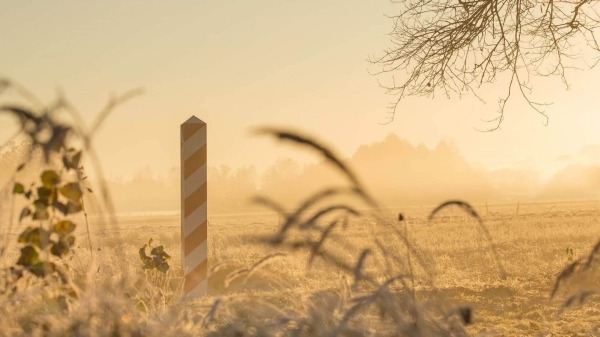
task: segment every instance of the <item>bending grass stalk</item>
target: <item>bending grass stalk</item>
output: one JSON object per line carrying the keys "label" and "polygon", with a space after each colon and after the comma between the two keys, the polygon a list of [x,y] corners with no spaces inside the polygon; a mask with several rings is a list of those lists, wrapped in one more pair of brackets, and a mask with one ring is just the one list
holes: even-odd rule
{"label": "bending grass stalk", "polygon": [[490,233],[489,232],[482,219],[475,210],[472,206],[465,202],[457,200],[452,200],[443,203],[434,209],[430,214],[427,221],[431,221],[436,214],[443,209],[452,205],[456,205],[468,213],[468,214],[476,219],[486,238],[494,255],[495,260],[502,279],[505,280],[507,277],[505,270],[502,264]]}
{"label": "bending grass stalk", "polygon": [[[302,214],[310,207],[328,197],[347,193],[362,196],[361,192],[355,188],[346,189],[342,188],[328,188],[320,191],[308,198],[291,214],[287,214],[282,206],[270,199],[265,197],[257,197],[253,199],[254,203],[266,206],[274,210],[286,219],[284,224],[280,227],[280,231],[274,239],[274,243],[279,243],[282,241],[285,234],[291,227],[298,223],[298,221]],[[354,210],[353,209],[354,213],[359,213]]]}
{"label": "bending grass stalk", "polygon": [[404,222],[405,236],[407,244],[407,261],[411,278],[412,298],[413,302],[417,303],[416,302],[414,278],[414,274],[412,265],[411,260],[411,253],[410,248],[408,244],[409,240],[408,239],[408,226],[407,221],[405,221],[403,214],[399,214],[399,221]]}
{"label": "bending grass stalk", "polygon": [[329,149],[315,141],[307,137],[288,131],[284,131],[275,129],[273,128],[265,127],[263,128],[258,128],[255,132],[255,134],[267,134],[275,137],[281,140],[286,140],[301,145],[306,146],[314,150],[323,156],[327,162],[331,164],[339,170],[352,184],[356,190],[372,207],[379,208],[377,203],[365,190],[355,174]]}
{"label": "bending grass stalk", "polygon": [[[85,208],[84,200],[83,196],[79,197],[81,198],[82,209],[84,216],[86,224],[86,226],[88,241],[90,252],[90,258],[93,263],[93,250],[91,238],[90,229],[87,212]],[[80,173],[78,171],[78,178],[80,178],[80,177]],[[81,179],[80,179],[80,183],[81,183]]]}
{"label": "bending grass stalk", "polygon": [[261,259],[248,268],[244,268],[236,270],[232,272],[224,279],[225,287],[229,287],[229,286],[232,281],[245,274],[246,276],[244,280],[244,284],[251,277],[255,270],[259,268],[267,262],[273,258],[280,256],[287,256],[283,253],[275,253],[266,256]]}

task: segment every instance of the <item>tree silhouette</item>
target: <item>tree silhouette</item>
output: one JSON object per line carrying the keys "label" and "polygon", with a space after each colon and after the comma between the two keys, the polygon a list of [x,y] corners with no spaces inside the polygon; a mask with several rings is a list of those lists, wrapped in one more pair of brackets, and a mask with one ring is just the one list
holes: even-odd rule
{"label": "tree silhouette", "polygon": [[391,0],[401,6],[400,14],[391,17],[395,25],[390,35],[393,47],[384,52],[382,56],[369,59],[372,63],[381,67],[377,74],[405,71],[408,75],[398,84],[393,77],[392,85],[379,84],[390,93],[398,96],[392,104],[389,123],[393,120],[399,102],[406,96],[432,96],[438,91],[449,97],[453,94],[460,96],[471,93],[478,97],[476,91],[484,84],[494,82],[500,74],[507,73],[507,92],[499,98],[499,116],[489,121],[494,125],[484,132],[499,129],[504,117],[505,105],[515,90],[525,98],[531,108],[544,116],[547,125],[548,119],[542,108],[549,103],[534,102],[531,98],[530,78],[534,76],[558,76],[568,88],[565,70],[585,65],[590,68],[596,66],[599,49],[596,33],[600,19],[596,8],[597,0]]}

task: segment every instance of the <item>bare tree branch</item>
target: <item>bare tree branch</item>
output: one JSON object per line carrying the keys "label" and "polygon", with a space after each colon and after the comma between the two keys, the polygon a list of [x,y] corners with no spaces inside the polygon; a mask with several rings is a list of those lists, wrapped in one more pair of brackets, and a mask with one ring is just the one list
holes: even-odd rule
{"label": "bare tree branch", "polygon": [[[370,62],[381,68],[373,75],[404,73],[402,82],[397,83],[393,74],[391,86],[380,84],[388,93],[396,96],[390,107],[388,123],[392,121],[401,100],[408,96],[422,96],[433,97],[439,92],[449,98],[453,95],[460,97],[470,93],[479,98],[476,91],[484,84],[495,82],[500,74],[508,74],[508,93],[499,99],[498,117],[488,120],[493,126],[485,131],[498,130],[503,120],[506,105],[515,86],[531,108],[543,116],[546,126],[549,120],[543,108],[551,103],[536,102],[531,96],[532,89],[528,81],[535,76],[558,76],[567,87],[566,69],[575,70],[582,62],[590,69],[598,63],[600,49],[596,36],[600,21],[597,9],[598,0],[391,0],[402,7],[400,14],[390,17],[394,24],[390,37],[393,47],[385,51],[382,56],[370,58]],[[591,56],[594,62],[588,63],[584,56]]]}

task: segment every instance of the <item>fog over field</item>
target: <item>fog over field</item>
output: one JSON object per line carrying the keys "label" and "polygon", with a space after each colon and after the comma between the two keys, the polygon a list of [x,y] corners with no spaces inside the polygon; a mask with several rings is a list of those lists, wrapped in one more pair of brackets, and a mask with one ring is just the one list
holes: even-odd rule
{"label": "fog over field", "polygon": [[[359,146],[351,157],[345,159],[361,178],[365,185],[387,208],[417,205],[433,205],[448,199],[459,199],[474,203],[504,203],[550,201],[577,199],[594,199],[600,197],[600,146],[588,146],[571,155],[566,155],[556,159],[555,174],[545,179],[535,169],[488,169],[480,165],[470,164],[456,145],[451,142],[442,141],[430,148],[422,144],[414,145],[394,133],[379,141]],[[275,196],[288,207],[292,207],[317,187],[340,184],[344,181],[328,166],[318,162],[301,165],[293,156],[294,152],[290,151],[290,157],[281,157],[261,172],[254,166],[231,167],[226,165],[211,166],[209,161],[208,176],[209,212],[216,214],[255,212],[260,211],[250,203],[250,199],[258,194]],[[167,175],[158,176],[151,167],[141,167],[130,177],[113,177],[108,180],[108,186],[112,192],[116,208],[120,212],[151,211],[177,211],[179,207],[179,166],[173,166]],[[12,142],[0,149],[0,180],[6,182],[12,171],[18,164],[24,144]]]}

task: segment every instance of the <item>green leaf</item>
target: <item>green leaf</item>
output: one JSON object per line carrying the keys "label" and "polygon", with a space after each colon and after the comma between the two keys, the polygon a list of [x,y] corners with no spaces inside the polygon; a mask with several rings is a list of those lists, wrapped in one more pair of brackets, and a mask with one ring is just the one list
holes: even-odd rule
{"label": "green leaf", "polygon": [[71,161],[72,167],[73,169],[77,169],[79,167],[82,153],[83,152],[79,151],[72,157]]}
{"label": "green leaf", "polygon": [[57,270],[57,268],[55,264],[51,262],[37,262],[30,267],[29,271],[33,274],[41,278],[46,277],[44,276],[50,275]]}
{"label": "green leaf", "polygon": [[164,246],[162,245],[152,249],[150,253],[154,256],[160,259],[160,261],[161,261],[165,262],[170,260],[171,258],[164,250]]}
{"label": "green leaf", "polygon": [[42,210],[39,210],[34,213],[32,217],[33,220],[45,220],[49,219],[50,215],[46,209]]}
{"label": "green leaf", "polygon": [[157,264],[156,269],[159,271],[163,273],[166,273],[169,269],[170,267],[168,263],[164,262]]}
{"label": "green leaf", "polygon": [[150,238],[148,243],[148,247],[149,245],[151,247],[153,242],[153,238]]}
{"label": "green leaf", "polygon": [[19,219],[19,223],[20,222],[25,218],[31,215],[32,213],[31,209],[27,207],[25,207],[21,212]]}
{"label": "green leaf", "polygon": [[75,202],[71,201],[69,201],[66,206],[66,211],[65,215],[74,214],[79,212],[83,210],[82,205],[80,201]]}
{"label": "green leaf", "polygon": [[24,242],[29,243],[38,248],[43,249],[49,245],[50,241],[50,233],[42,228],[32,228],[30,227],[23,232],[19,238],[19,242]]}
{"label": "green leaf", "polygon": [[42,173],[41,178],[41,179],[43,186],[49,189],[54,186],[55,186],[60,183],[60,178],[58,174],[55,171],[51,170],[47,170]]}
{"label": "green leaf", "polygon": [[164,260],[162,261],[169,261],[171,258],[172,257],[165,252],[163,252],[160,257]]}
{"label": "green leaf", "polygon": [[41,249],[44,249],[51,243],[50,238],[50,232],[46,230],[43,228],[36,228],[30,233],[29,242],[32,244],[37,247]]}
{"label": "green leaf", "polygon": [[34,228],[34,227],[29,226],[21,233],[18,239],[19,244],[20,243],[24,243],[29,242],[28,238],[30,233]]}
{"label": "green leaf", "polygon": [[75,230],[76,226],[74,223],[68,220],[63,220],[53,225],[53,231],[61,236],[66,236],[66,235],[71,233]]}
{"label": "green leaf", "polygon": [[23,269],[18,269],[12,266],[10,268],[10,275],[14,277],[17,280],[21,279],[23,276]]}
{"label": "green leaf", "polygon": [[30,199],[32,192],[30,189],[29,191],[25,192],[24,196],[28,199]]}
{"label": "green leaf", "polygon": [[79,185],[79,183],[71,183],[64,185],[60,190],[61,194],[73,201],[74,201],[78,202],[80,199],[82,195],[82,191]]}
{"label": "green leaf", "polygon": [[66,242],[68,243],[69,247],[73,247],[75,243],[75,237],[73,236],[67,236],[65,239]]}
{"label": "green leaf", "polygon": [[23,194],[25,191],[24,186],[20,183],[15,183],[13,190],[13,194]]}
{"label": "green leaf", "polygon": [[45,187],[41,187],[37,189],[38,197],[40,199],[48,200],[51,199],[55,199],[56,197],[56,193],[54,189],[52,189]]}
{"label": "green leaf", "polygon": [[136,308],[142,313],[146,315],[148,314],[148,309],[145,303],[141,300],[140,299],[136,305]]}
{"label": "green leaf", "polygon": [[63,204],[57,200],[53,198],[52,203],[52,207],[53,207],[64,215],[68,215],[67,210],[67,205]]}
{"label": "green leaf", "polygon": [[21,255],[18,261],[17,260],[17,265],[26,266],[31,266],[39,262],[39,256],[35,248],[31,246],[26,246],[21,249]]}
{"label": "green leaf", "polygon": [[149,269],[153,269],[157,268],[157,265],[155,259],[149,258],[148,259],[145,263],[143,267],[144,270]]}
{"label": "green leaf", "polygon": [[165,246],[161,245],[160,246],[153,248],[150,253],[152,254],[150,255],[157,255],[163,252],[164,252],[164,247]]}
{"label": "green leaf", "polygon": [[69,157],[65,154],[66,155],[63,155],[62,159],[64,167],[68,169],[70,168],[70,161]]}
{"label": "green leaf", "polygon": [[33,203],[36,210],[40,209],[44,209],[48,207],[49,203],[50,202],[46,199],[36,199]]}
{"label": "green leaf", "polygon": [[145,244],[144,246],[139,249],[139,255],[142,262],[145,263],[147,262],[149,258],[146,254],[146,249],[147,245]]}
{"label": "green leaf", "polygon": [[70,247],[69,249],[69,244],[64,240],[63,239],[59,239],[59,241],[53,244],[50,250],[52,254],[58,257],[62,257],[67,254],[69,253]]}
{"label": "green leaf", "polygon": [[71,169],[77,170],[79,166],[82,152],[80,151],[73,155],[71,155],[71,153],[76,151],[74,149],[70,149],[68,154],[64,155],[63,158],[63,163],[65,167],[66,168],[70,170]]}
{"label": "green leaf", "polygon": [[46,220],[49,218],[49,214],[47,210],[48,203],[48,199],[39,199],[35,201],[34,200],[35,211],[32,217],[33,220]]}

